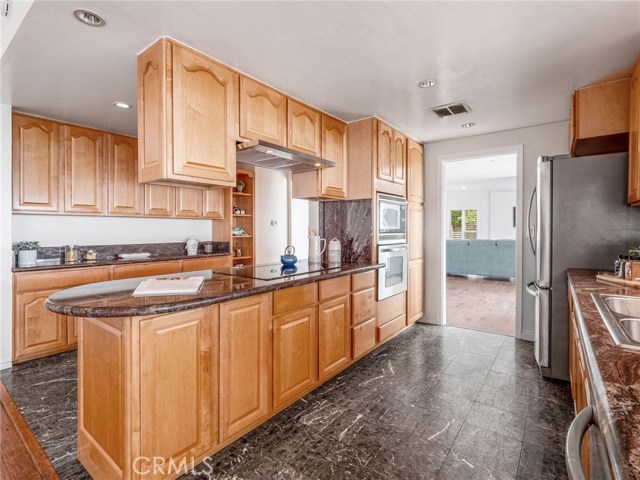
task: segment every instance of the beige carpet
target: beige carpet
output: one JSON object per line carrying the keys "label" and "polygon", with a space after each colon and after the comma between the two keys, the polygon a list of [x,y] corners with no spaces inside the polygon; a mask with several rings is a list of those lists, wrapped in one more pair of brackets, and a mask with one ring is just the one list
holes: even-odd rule
{"label": "beige carpet", "polygon": [[454,277],[446,277],[446,324],[454,326],[513,336],[515,335],[516,306],[516,296],[515,283],[506,281],[486,280],[478,280]]}

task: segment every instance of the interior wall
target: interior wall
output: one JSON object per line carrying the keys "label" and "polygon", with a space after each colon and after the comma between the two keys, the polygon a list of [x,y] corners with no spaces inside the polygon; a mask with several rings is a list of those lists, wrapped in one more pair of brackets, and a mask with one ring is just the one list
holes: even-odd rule
{"label": "interior wall", "polygon": [[505,239],[516,240],[516,228],[513,222],[513,209],[516,205],[516,192],[494,191],[489,192],[490,216],[490,239],[499,240]]}
{"label": "interior wall", "polygon": [[180,242],[184,241],[189,237],[194,237],[201,241],[210,241],[212,237],[212,222],[208,220],[155,218],[75,216],[12,214],[12,241],[35,240],[40,242],[42,246],[59,246],[68,244],[89,245],[151,243]]}
{"label": "interior wall", "polygon": [[[438,183],[438,164],[447,156],[470,154],[517,145],[523,145],[523,201],[525,208],[518,213],[518,221],[526,223],[526,207],[536,182],[536,162],[539,155],[556,155],[568,153],[568,121],[553,123],[481,135],[425,144],[425,226],[426,255],[425,264],[429,266],[426,270],[425,321],[429,323],[441,324],[442,320],[442,244],[439,227],[441,219],[441,187]],[[522,330],[523,338],[532,340],[534,329],[534,301],[522,288]],[[535,274],[534,256],[530,249],[527,228],[522,228],[523,260],[522,280],[523,286],[534,280]]]}
{"label": "interior wall", "polygon": [[12,264],[11,245],[12,241],[11,208],[12,203],[11,194],[11,157],[11,105],[1,104],[0,109],[0,150],[0,369],[10,366],[12,351]]}
{"label": "interior wall", "polygon": [[289,173],[257,167],[255,171],[255,234],[255,264],[262,264],[279,262],[289,239],[290,178]]}

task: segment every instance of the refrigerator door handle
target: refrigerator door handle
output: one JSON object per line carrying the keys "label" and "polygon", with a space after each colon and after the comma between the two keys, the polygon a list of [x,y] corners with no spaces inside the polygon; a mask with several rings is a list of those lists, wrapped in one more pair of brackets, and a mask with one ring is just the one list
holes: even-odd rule
{"label": "refrigerator door handle", "polygon": [[538,297],[539,291],[535,283],[536,282],[531,282],[527,284],[526,289],[529,294],[535,297]]}
{"label": "refrigerator door handle", "polygon": [[531,216],[533,204],[535,199],[536,199],[537,187],[534,187],[531,196],[529,204],[528,213],[528,232],[530,244],[532,250],[535,256],[536,252],[536,247],[535,243],[536,239],[536,226],[531,224]]}
{"label": "refrigerator door handle", "polygon": [[552,188],[553,176],[552,163],[553,157],[540,157],[538,160],[537,179],[537,210],[536,215],[537,219],[536,256],[536,272],[537,286],[541,288],[551,287],[552,283],[552,275],[551,271],[552,265]]}

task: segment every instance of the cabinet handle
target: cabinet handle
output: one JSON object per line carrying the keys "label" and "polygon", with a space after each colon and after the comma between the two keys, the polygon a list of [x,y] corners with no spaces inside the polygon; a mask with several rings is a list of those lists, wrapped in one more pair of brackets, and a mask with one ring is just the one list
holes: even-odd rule
{"label": "cabinet handle", "polygon": [[581,458],[581,445],[582,439],[587,430],[594,420],[593,406],[589,405],[580,411],[571,424],[568,433],[566,441],[566,462],[569,480],[586,480],[582,467]]}

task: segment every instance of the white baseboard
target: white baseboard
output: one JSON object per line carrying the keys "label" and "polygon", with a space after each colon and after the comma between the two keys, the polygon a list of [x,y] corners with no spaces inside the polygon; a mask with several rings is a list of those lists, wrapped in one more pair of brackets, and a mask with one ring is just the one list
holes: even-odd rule
{"label": "white baseboard", "polygon": [[535,340],[535,333],[532,331],[522,331],[521,334],[521,339],[527,341],[534,342]]}
{"label": "white baseboard", "polygon": [[12,365],[11,361],[2,361],[4,362],[0,362],[0,370],[1,370],[12,367]]}

